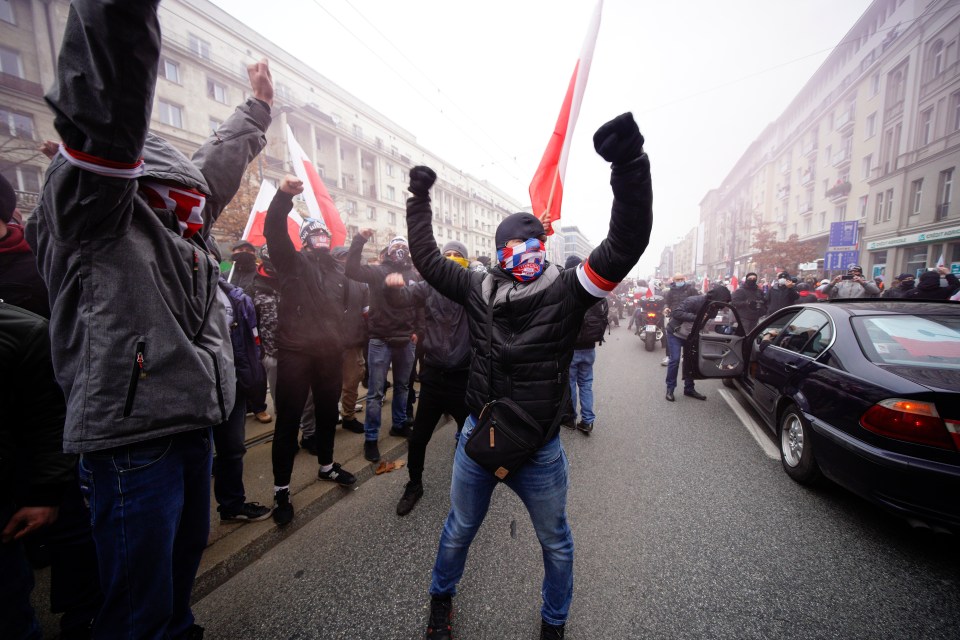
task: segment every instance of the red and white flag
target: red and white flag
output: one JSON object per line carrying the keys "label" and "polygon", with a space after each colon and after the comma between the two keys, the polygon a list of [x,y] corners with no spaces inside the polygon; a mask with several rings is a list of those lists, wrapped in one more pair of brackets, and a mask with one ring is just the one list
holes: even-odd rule
{"label": "red and white flag", "polygon": [[331,234],[331,248],[344,245],[346,238],[346,228],[331,197],[318,173],[307,155],[297,142],[289,125],[287,125],[287,137],[289,153],[295,174],[304,184],[303,196],[305,200],[311,217],[323,220]]}
{"label": "red and white flag", "polygon": [[553,233],[552,224],[560,219],[563,186],[570,145],[586,86],[600,24],[603,0],[598,0],[590,24],[583,46],[568,87],[554,131],[549,141],[543,157],[530,184],[529,189],[533,212],[542,222],[548,236]]}
{"label": "red and white flag", "polygon": [[944,253],[941,253],[937,261],[936,266],[937,268],[945,266],[945,262]]}
{"label": "red and white flag", "polygon": [[[278,189],[266,181],[263,181],[254,204],[252,208],[241,239],[245,240],[259,248],[265,244],[266,240],[263,233],[265,217],[270,203]],[[287,220],[288,234],[298,252],[302,247],[299,235],[299,230],[303,218],[292,208]]]}

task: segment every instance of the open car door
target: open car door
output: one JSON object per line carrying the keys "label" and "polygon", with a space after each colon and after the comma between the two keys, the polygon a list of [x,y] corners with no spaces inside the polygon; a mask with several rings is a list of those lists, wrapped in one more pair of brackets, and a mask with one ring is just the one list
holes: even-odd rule
{"label": "open car door", "polygon": [[685,366],[692,372],[695,379],[724,378],[734,378],[742,374],[745,369],[747,359],[744,352],[745,334],[743,327],[734,308],[729,304],[714,301],[706,304],[695,321],[684,351]]}

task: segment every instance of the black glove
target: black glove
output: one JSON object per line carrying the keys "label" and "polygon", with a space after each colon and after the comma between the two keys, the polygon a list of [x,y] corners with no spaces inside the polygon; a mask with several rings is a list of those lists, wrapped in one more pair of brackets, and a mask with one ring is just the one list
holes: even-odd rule
{"label": "black glove", "polygon": [[593,139],[595,149],[606,161],[619,165],[625,164],[641,156],[643,149],[644,140],[630,111],[618,116],[601,126],[596,132]]}
{"label": "black glove", "polygon": [[409,173],[409,185],[408,190],[416,196],[427,196],[437,177],[435,172],[427,166],[414,166]]}

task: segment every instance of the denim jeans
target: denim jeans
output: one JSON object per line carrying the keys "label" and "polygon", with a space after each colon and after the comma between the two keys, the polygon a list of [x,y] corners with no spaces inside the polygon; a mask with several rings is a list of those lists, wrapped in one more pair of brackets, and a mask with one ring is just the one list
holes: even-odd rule
{"label": "denim jeans", "polygon": [[[566,502],[568,483],[568,462],[558,436],[541,448],[528,463],[503,482],[525,503],[542,548],[545,572],[542,587],[543,603],[540,615],[547,623],[558,625],[566,622],[573,594],[573,537],[566,518]],[[455,595],[458,582],[462,576],[469,548],[487,512],[493,491],[499,483],[495,476],[482,468],[465,453],[464,446],[475,425],[476,417],[471,415],[467,420],[455,451],[451,488],[451,508],[442,531],[430,589],[430,595]]]}
{"label": "denim jeans", "polygon": [[[677,384],[678,372],[681,364],[682,356],[682,349],[685,347],[686,341],[669,333],[667,335],[667,352],[669,360],[667,368],[666,381],[666,387],[668,391],[673,391]],[[683,366],[683,372],[684,388],[686,392],[694,389],[694,381],[686,366]]]}
{"label": "denim jeans", "polygon": [[212,433],[216,455],[213,467],[214,480],[213,482],[214,494],[220,512],[234,512],[240,509],[246,501],[243,480],[243,458],[246,452],[245,441],[245,413],[246,407],[244,396],[238,387],[235,405],[225,422],[213,427]]}
{"label": "denim jeans", "polygon": [[578,399],[578,387],[579,391],[580,416],[584,422],[592,424],[595,420],[595,415],[593,409],[593,367],[596,357],[596,348],[578,349],[574,351],[569,371],[570,393],[570,399],[572,406],[573,418],[576,422]]}
{"label": "denim jeans", "polygon": [[369,342],[368,360],[368,391],[366,399],[366,410],[364,427],[366,441],[378,441],[381,422],[381,411],[388,368],[392,362],[392,381],[393,387],[392,410],[392,427],[399,428],[403,427],[406,418],[407,402],[410,375],[415,355],[415,346],[411,340],[401,345],[392,346],[385,340],[373,338]]}
{"label": "denim jeans", "polygon": [[95,624],[94,636],[98,638],[177,638],[195,622],[190,607],[191,590],[209,532],[211,454],[210,429],[206,428],[82,455],[79,466],[81,487],[90,505],[93,536],[96,545],[104,602]]}
{"label": "denim jeans", "polygon": [[[42,636],[40,624],[31,605],[30,596],[34,586],[33,570],[29,564],[21,540],[8,543],[0,543],[0,600],[0,636],[14,640],[40,640]],[[16,510],[12,503],[1,503],[0,508],[0,529],[4,528]]]}

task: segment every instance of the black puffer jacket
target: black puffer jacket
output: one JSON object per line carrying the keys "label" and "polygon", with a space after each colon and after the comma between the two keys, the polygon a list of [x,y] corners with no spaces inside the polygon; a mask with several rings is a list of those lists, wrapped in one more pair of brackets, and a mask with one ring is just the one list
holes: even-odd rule
{"label": "black puffer jacket", "polygon": [[335,262],[328,252],[318,252],[314,255],[297,252],[287,233],[287,216],[292,206],[292,195],[278,191],[268,209],[264,225],[264,234],[270,249],[270,256],[280,281],[280,297],[278,313],[278,345],[280,349],[301,351],[312,355],[327,356],[341,353],[344,347],[344,324],[347,305],[347,281],[344,275],[338,272]]}
{"label": "black puffer jacket", "polygon": [[697,295],[697,288],[688,283],[683,287],[675,287],[671,286],[664,295],[666,308],[673,309],[679,306],[686,298]]}
{"label": "black puffer jacket", "polygon": [[447,371],[465,370],[469,367],[472,354],[469,337],[469,329],[466,314],[462,306],[443,296],[425,281],[420,281],[413,285],[400,288],[387,287],[386,296],[388,302],[405,305],[415,305],[424,309],[423,345],[424,353],[424,362],[427,366]]}
{"label": "black puffer jacket", "polygon": [[369,301],[368,328],[370,337],[383,340],[405,338],[409,338],[418,330],[416,308],[407,302],[399,305],[392,304],[387,300],[384,281],[388,273],[401,273],[408,283],[418,279],[412,270],[390,262],[379,265],[361,265],[362,249],[367,240],[362,234],[356,234],[353,238],[347,258],[345,272],[347,277],[358,282],[366,283],[369,287]]}
{"label": "black puffer jacket", "polygon": [[[564,270],[547,262],[540,277],[522,284],[498,267],[486,274],[466,270],[441,256],[431,227],[432,213],[429,196],[414,196],[407,200],[407,220],[413,261],[423,278],[444,295],[464,307],[468,317],[471,344],[474,355],[468,376],[467,407],[476,416],[491,398],[511,397],[546,429],[551,426],[568,392],[568,371],[580,325],[587,308],[606,295],[627,275],[648,244],[652,220],[652,193],[648,160],[645,154],[629,164],[613,168],[611,179],[614,197],[608,236],[579,268]],[[488,303],[496,287],[491,350],[488,346]]]}
{"label": "black puffer jacket", "polygon": [[66,408],[63,393],[54,378],[47,321],[41,317],[18,307],[0,302],[0,406],[4,407],[4,419],[0,421],[0,504],[12,503],[17,506],[51,506],[59,504],[67,486],[73,479],[77,456],[61,452]]}

